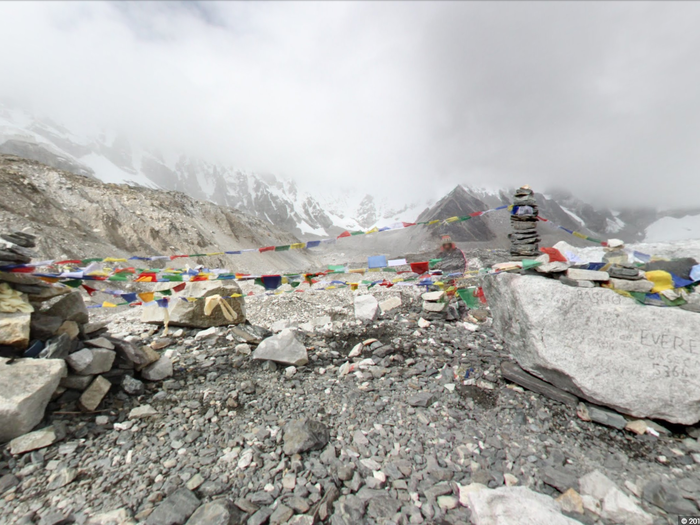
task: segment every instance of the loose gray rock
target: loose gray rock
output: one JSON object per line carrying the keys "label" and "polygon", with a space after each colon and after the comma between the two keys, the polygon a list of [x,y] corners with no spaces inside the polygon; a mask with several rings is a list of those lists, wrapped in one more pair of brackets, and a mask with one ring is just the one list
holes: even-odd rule
{"label": "loose gray rock", "polygon": [[434,394],[427,392],[421,392],[412,396],[407,399],[407,403],[411,406],[416,407],[427,407],[434,402],[435,398]]}
{"label": "loose gray rock", "polygon": [[102,376],[97,376],[88,388],[83,393],[80,398],[80,404],[83,409],[90,412],[96,410],[99,405],[111,387],[111,383]]}
{"label": "loose gray rock", "polygon": [[261,525],[268,521],[270,517],[273,513],[273,510],[269,507],[262,507],[250,517],[246,523],[249,525]]}
{"label": "loose gray rock", "polygon": [[79,324],[84,324],[88,323],[89,319],[88,311],[82,296],[79,292],[71,292],[63,297],[47,310],[43,313],[50,316],[59,317],[64,320],[74,321]]}
{"label": "loose gray rock", "polygon": [[86,349],[86,348],[67,356],[66,361],[71,368],[79,375],[96,375],[108,372],[111,368],[117,354],[114,351],[101,348]]}
{"label": "loose gray rock", "polygon": [[162,356],[159,360],[145,367],[141,372],[141,377],[150,381],[160,381],[173,375],[173,365],[171,360],[166,356]]}
{"label": "loose gray rock", "polygon": [[95,377],[91,375],[69,375],[61,379],[60,384],[61,387],[66,388],[82,391],[89,387]]}
{"label": "loose gray rock", "polygon": [[384,495],[371,498],[367,507],[367,513],[369,516],[378,520],[384,520],[393,518],[393,517],[401,507],[401,502],[398,500],[389,496]]}
{"label": "loose gray rock", "polygon": [[57,440],[57,436],[54,427],[47,427],[15,438],[10,443],[10,452],[14,455],[20,454],[39,449],[44,448],[52,444]]}
{"label": "loose gray rock", "polygon": [[642,497],[644,500],[662,509],[668,513],[674,515],[680,515],[684,516],[691,515],[697,515],[698,511],[698,507],[695,503],[680,496],[677,489],[665,482],[653,481],[644,486]]}
{"label": "loose gray rock", "polygon": [[1,495],[13,487],[19,485],[20,481],[17,477],[11,474],[6,474],[0,477],[0,495]]}
{"label": "loose gray rock", "polygon": [[140,381],[126,374],[123,379],[121,384],[122,388],[127,394],[134,395],[142,395],[145,390],[145,385]]}
{"label": "loose gray rock", "polygon": [[159,504],[146,520],[146,525],[180,525],[184,524],[200,505],[200,501],[192,492],[185,488],[180,488],[174,492]]}
{"label": "loose gray rock", "polygon": [[244,523],[245,514],[235,507],[222,500],[219,500],[201,505],[192,515],[186,523],[186,525],[235,525]]}
{"label": "loose gray rock", "polygon": [[289,456],[306,451],[323,449],[330,439],[329,429],[322,423],[308,418],[303,420],[295,420],[286,424],[284,428],[284,442],[283,449],[285,454]]}

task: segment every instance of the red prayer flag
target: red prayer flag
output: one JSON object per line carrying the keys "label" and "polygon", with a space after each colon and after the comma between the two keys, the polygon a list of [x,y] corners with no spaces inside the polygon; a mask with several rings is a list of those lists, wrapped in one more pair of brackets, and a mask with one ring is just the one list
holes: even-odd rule
{"label": "red prayer flag", "polygon": [[406,227],[415,226],[416,224],[417,223],[403,222],[402,223],[402,224],[404,228]]}
{"label": "red prayer flag", "polygon": [[351,233],[348,231],[343,231],[337,238],[351,237]]}
{"label": "red prayer flag", "polygon": [[543,247],[539,249],[543,253],[549,255],[549,262],[568,262],[567,260],[561,253],[558,249],[551,247]]}
{"label": "red prayer flag", "polygon": [[421,274],[425,273],[429,271],[429,262],[417,262],[415,263],[410,263],[411,270],[415,273],[420,274]]}
{"label": "red prayer flag", "polygon": [[60,261],[53,263],[56,264],[80,264],[83,262],[80,260],[63,260],[65,261]]}
{"label": "red prayer flag", "polygon": [[17,268],[14,268],[10,270],[8,270],[12,273],[33,273],[35,269],[34,267],[21,267]]}
{"label": "red prayer flag", "polygon": [[483,211],[477,211],[479,212],[474,212],[469,214],[470,217],[474,217],[479,216],[483,214]]}
{"label": "red prayer flag", "polygon": [[89,296],[92,296],[97,290],[84,284],[82,284],[82,287],[85,289]]}
{"label": "red prayer flag", "polygon": [[185,289],[186,285],[184,282],[172,288],[173,291],[175,292],[179,292]]}
{"label": "red prayer flag", "polygon": [[260,253],[265,252],[274,251],[275,247],[274,246],[271,246],[267,247],[259,248],[259,251]]}

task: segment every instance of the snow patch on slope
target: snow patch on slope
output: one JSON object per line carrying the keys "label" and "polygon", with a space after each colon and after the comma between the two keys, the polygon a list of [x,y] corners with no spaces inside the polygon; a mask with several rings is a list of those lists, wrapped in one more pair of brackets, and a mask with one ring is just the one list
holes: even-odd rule
{"label": "snow patch on slope", "polygon": [[127,172],[118,167],[106,158],[95,153],[80,157],[80,162],[92,169],[100,180],[106,183],[121,184],[126,184],[132,186],[142,186],[156,189],[161,188],[141,173],[135,175]]}
{"label": "snow patch on slope", "polygon": [[661,242],[681,241],[695,239],[700,239],[700,215],[691,215],[679,218],[669,217],[664,217],[651,224],[647,229],[644,242],[648,243]]}

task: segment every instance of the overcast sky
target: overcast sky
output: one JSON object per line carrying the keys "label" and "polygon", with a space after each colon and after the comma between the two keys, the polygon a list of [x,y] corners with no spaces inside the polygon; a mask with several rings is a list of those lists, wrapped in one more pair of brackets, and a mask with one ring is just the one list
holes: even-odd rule
{"label": "overcast sky", "polygon": [[494,187],[529,183],[538,191],[557,184],[583,197],[622,206],[639,204],[696,205],[700,188],[700,5],[696,2],[356,2],[165,2],[111,3],[0,2],[0,96],[68,123],[73,128],[99,125],[125,130],[134,140],[252,169],[292,177],[306,189],[360,187],[377,194],[393,191],[405,199],[442,194],[457,183]]}

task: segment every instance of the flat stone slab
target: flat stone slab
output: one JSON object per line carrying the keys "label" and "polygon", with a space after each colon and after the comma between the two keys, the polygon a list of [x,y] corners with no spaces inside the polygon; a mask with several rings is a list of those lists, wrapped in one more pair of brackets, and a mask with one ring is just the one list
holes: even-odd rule
{"label": "flat stone slab", "polygon": [[567,272],[566,276],[571,279],[579,280],[596,281],[607,281],[610,279],[610,275],[606,272],[601,271],[589,270],[578,269],[574,268],[569,268]]}
{"label": "flat stone slab", "polygon": [[697,332],[699,317],[694,313],[675,308],[659,308],[639,305],[632,299],[603,288],[586,289],[572,288],[546,278],[499,273],[484,280],[484,290],[493,314],[494,327],[522,368],[555,386],[598,405],[606,406],[638,418],[662,419],[670,422],[691,425],[700,421],[700,336]]}

